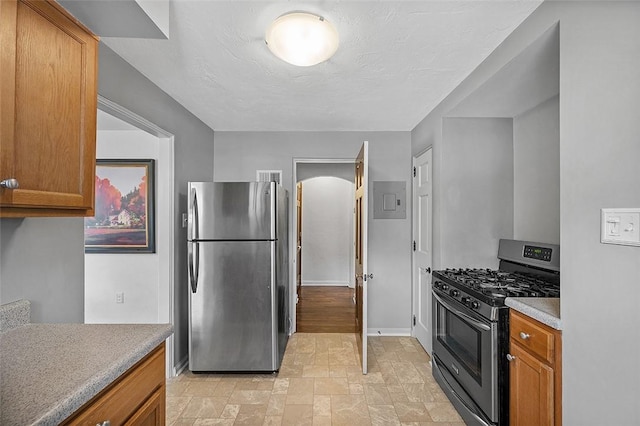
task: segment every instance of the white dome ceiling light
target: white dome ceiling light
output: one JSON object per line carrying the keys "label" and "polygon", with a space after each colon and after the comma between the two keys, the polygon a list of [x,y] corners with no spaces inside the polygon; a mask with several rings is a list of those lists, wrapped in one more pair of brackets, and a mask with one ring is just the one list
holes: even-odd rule
{"label": "white dome ceiling light", "polygon": [[297,66],[312,66],[327,60],[336,52],[339,42],[338,33],[334,26],[320,16],[306,12],[291,12],[278,17],[267,30],[265,40],[267,45],[273,54],[284,61]]}

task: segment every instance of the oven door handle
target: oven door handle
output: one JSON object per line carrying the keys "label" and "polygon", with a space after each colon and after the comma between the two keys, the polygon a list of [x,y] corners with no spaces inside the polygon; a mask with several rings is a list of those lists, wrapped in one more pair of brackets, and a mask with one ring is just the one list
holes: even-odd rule
{"label": "oven door handle", "polygon": [[490,331],[491,327],[483,323],[464,313],[457,309],[456,309],[446,302],[433,291],[433,295],[437,300],[437,301],[447,309],[457,315],[464,318],[476,327],[486,331]]}

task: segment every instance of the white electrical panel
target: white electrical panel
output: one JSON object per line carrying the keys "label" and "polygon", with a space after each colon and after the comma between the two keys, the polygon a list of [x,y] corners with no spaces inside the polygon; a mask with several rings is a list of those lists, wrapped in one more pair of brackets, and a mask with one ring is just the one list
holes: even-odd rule
{"label": "white electrical panel", "polygon": [[614,244],[640,246],[640,208],[612,208],[610,209],[601,209],[601,243]]}
{"label": "white electrical panel", "polygon": [[373,181],[373,219],[406,219],[406,182],[402,181]]}

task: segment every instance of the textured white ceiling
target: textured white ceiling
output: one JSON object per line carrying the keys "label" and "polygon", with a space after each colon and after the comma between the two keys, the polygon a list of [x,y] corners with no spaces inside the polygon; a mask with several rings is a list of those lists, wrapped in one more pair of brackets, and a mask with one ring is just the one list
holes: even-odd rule
{"label": "textured white ceiling", "polygon": [[[172,0],[170,7],[170,40],[102,38],[107,45],[213,129],[223,131],[405,131],[412,129],[510,34],[542,2],[521,0],[465,1],[324,1],[310,2],[288,1],[210,1]],[[304,10],[323,16],[337,27],[340,35],[340,46],[335,56],[328,61],[309,68],[295,67],[279,60],[270,53],[263,40],[265,30],[273,19],[291,10]]]}

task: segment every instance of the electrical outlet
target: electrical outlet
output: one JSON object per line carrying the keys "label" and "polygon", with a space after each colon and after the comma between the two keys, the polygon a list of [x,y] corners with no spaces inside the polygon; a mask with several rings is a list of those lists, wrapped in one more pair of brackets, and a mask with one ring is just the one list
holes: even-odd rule
{"label": "electrical outlet", "polygon": [[124,303],[124,292],[116,292],[116,303],[120,304]]}

